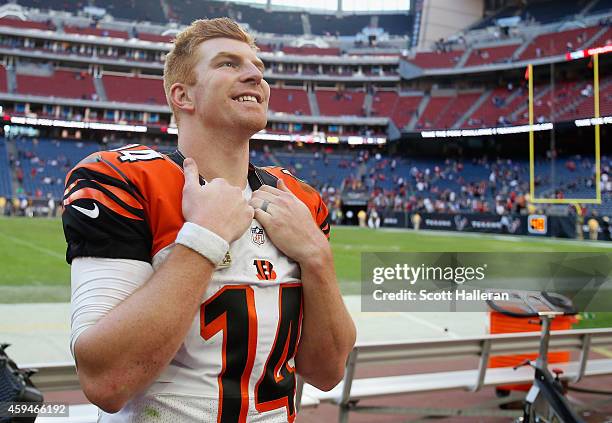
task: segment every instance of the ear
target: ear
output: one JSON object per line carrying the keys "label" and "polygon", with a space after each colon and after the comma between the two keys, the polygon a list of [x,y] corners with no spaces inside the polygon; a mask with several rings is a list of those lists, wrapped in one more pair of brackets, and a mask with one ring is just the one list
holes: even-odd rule
{"label": "ear", "polygon": [[195,109],[195,104],[193,100],[193,96],[190,91],[187,85],[182,83],[177,82],[172,85],[170,89],[170,99],[175,109],[187,113],[192,113]]}

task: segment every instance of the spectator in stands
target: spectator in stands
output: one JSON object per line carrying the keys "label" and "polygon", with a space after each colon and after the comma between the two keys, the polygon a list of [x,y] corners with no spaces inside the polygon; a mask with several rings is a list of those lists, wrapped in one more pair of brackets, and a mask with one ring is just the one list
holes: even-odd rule
{"label": "spectator in stands", "polygon": [[18,182],[20,185],[23,184],[24,175],[23,170],[21,167],[17,167],[15,171],[16,178]]}
{"label": "spectator in stands", "polygon": [[592,97],[593,95],[593,87],[589,82],[585,88],[581,90],[581,95],[585,97]]}

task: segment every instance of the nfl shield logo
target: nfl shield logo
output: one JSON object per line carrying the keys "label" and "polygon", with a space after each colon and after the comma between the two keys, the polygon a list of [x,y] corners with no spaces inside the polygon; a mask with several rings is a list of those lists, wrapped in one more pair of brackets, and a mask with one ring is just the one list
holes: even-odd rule
{"label": "nfl shield logo", "polygon": [[251,228],[252,240],[252,242],[256,244],[257,245],[263,245],[265,241],[265,234],[263,228],[257,227],[259,226],[255,226]]}

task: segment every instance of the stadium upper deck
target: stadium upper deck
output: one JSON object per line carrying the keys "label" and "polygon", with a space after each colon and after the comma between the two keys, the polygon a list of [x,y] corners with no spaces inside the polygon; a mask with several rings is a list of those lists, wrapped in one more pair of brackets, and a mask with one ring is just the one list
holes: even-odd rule
{"label": "stadium upper deck", "polygon": [[[375,23],[389,34],[396,35],[406,35],[410,33],[414,15],[407,13],[358,13],[346,12],[339,16],[335,13],[296,11],[277,9],[269,10],[259,5],[252,5],[209,0],[166,0],[163,7],[151,7],[149,2],[110,0],[94,0],[88,2],[89,5],[104,9],[109,14],[116,18],[132,22],[145,21],[162,24],[177,23],[188,24],[195,19],[206,17],[211,18],[228,16],[249,24],[250,28],[260,33],[268,33],[292,35],[323,35],[327,34],[353,36],[363,28]],[[38,8],[45,11],[56,10],[66,11],[75,14],[81,11],[83,4],[79,2],[68,2],[61,0],[17,0],[18,4],[31,8]]]}
{"label": "stadium upper deck", "polygon": [[[260,55],[267,65],[266,77],[273,87],[269,131],[273,133],[291,132],[336,134],[342,136],[389,133],[393,138],[405,133],[434,129],[451,129],[517,125],[526,123],[527,95],[522,78],[523,67],[530,62],[544,63],[564,61],[566,51],[612,44],[611,0],[598,0],[585,7],[564,9],[561,22],[521,26],[506,35],[487,29],[487,19],[454,42],[439,43],[433,52],[401,52],[397,49],[347,48],[340,43],[335,47],[296,46],[305,40],[296,34],[293,46],[271,37],[262,39]],[[73,16],[42,15],[33,12],[25,21],[10,15],[0,19],[0,97],[4,111],[14,116],[72,119],[166,127],[172,124],[162,87],[161,78],[164,57],[170,46],[170,27],[140,26],[136,29],[135,23],[97,22]],[[583,72],[576,71],[572,77],[560,80],[554,95],[544,84],[536,85],[536,120],[541,121],[566,121],[592,116],[592,87]],[[604,73],[600,88],[601,115],[612,114],[612,79]],[[253,7],[208,1],[205,8],[208,16],[235,14],[243,8],[262,10]],[[546,22],[535,8],[513,10],[514,15]],[[171,10],[189,6],[189,1],[173,0],[161,20],[172,18]],[[52,9],[56,3],[34,0],[19,3]],[[114,13],[121,9],[112,1],[96,2]],[[463,80],[466,73],[479,75],[466,84]],[[244,21],[257,22],[257,18],[243,14]]]}

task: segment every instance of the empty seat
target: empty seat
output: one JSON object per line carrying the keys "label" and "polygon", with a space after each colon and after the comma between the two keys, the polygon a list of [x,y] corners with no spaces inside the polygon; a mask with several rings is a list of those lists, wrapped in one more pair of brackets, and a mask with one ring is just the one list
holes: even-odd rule
{"label": "empty seat", "polygon": [[585,43],[599,31],[599,27],[591,27],[587,28],[582,28],[559,32],[544,34],[537,36],[522,53],[519,58],[520,60],[564,54],[566,52],[580,49]]}
{"label": "empty seat", "polygon": [[0,92],[8,92],[7,77],[6,68],[2,65],[0,65]]}
{"label": "empty seat", "polygon": [[450,51],[448,52],[421,52],[416,54],[414,58],[408,61],[422,68],[449,68],[455,66],[465,51]]}
{"label": "empty seat", "polygon": [[89,27],[81,27],[69,26],[65,25],[64,28],[64,32],[72,34],[87,35],[92,35],[102,37],[122,38],[126,39],[130,38],[126,31],[121,31],[101,28]]}
{"label": "empty seat", "polygon": [[132,76],[104,75],[102,79],[107,96],[110,101],[149,104],[167,104],[165,94],[163,87],[163,82],[161,78],[151,78]]}
{"label": "empty seat", "polygon": [[311,112],[306,91],[302,89],[276,88],[272,88],[269,103],[269,110],[275,112],[280,112],[294,114],[310,115]]}
{"label": "empty seat", "polygon": [[344,91],[344,92],[320,90],[316,92],[316,95],[320,111],[322,115],[339,116],[346,115],[364,116],[364,103],[365,93],[363,92]]}
{"label": "empty seat", "polygon": [[26,94],[45,96],[91,99],[96,92],[91,75],[84,71],[78,71],[56,70],[52,76],[25,75],[17,74],[17,93]]}
{"label": "empty seat", "polygon": [[496,47],[474,48],[464,66],[473,66],[492,63],[500,63],[510,61],[514,52],[519,46],[519,44],[511,44],[513,45],[500,46]]}

